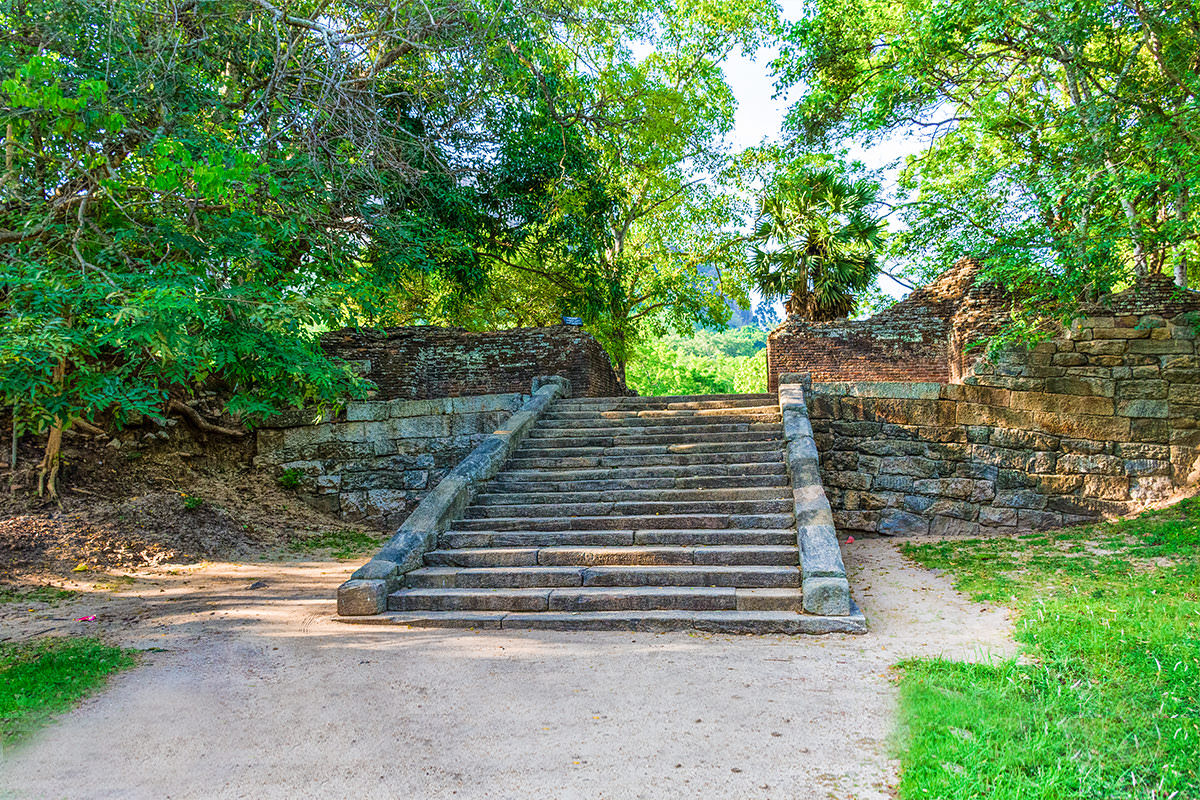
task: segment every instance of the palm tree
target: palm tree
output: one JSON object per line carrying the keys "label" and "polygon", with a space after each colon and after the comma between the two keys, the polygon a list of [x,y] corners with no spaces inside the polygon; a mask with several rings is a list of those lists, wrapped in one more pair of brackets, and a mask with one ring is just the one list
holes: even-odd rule
{"label": "palm tree", "polygon": [[858,294],[868,289],[881,270],[876,255],[883,241],[885,221],[868,212],[876,200],[876,188],[865,181],[851,182],[829,169],[807,171],[780,183],[762,199],[751,240],[750,274],[759,289],[768,299],[786,298],[787,314],[819,322],[847,316],[854,310]]}

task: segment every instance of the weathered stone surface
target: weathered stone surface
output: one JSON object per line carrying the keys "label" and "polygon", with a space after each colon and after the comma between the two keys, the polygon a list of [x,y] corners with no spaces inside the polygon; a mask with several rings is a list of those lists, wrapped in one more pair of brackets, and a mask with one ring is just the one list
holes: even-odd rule
{"label": "weathered stone surface", "polygon": [[384,580],[350,580],[340,586],[337,593],[337,613],[342,616],[362,616],[380,614],[387,609],[388,582]]}

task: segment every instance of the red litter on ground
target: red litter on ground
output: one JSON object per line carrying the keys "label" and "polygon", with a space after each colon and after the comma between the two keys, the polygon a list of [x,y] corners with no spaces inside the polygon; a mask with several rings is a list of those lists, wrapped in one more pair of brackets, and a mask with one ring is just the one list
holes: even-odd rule
{"label": "red litter on ground", "polygon": [[846,541],[847,544],[853,543],[855,540],[853,536],[848,536],[847,540]]}
{"label": "red litter on ground", "polygon": [[96,615],[91,615],[87,616],[81,617],[75,619],[75,621],[88,621],[88,622],[96,620]]}

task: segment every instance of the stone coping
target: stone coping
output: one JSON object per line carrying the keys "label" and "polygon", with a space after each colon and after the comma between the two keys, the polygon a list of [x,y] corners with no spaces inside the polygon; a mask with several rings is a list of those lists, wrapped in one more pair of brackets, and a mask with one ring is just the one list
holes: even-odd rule
{"label": "stone coping", "polygon": [[936,400],[940,398],[944,384],[935,382],[860,381],[853,382],[823,382],[813,384],[812,390],[814,394],[891,399],[929,399]]}
{"label": "stone coping", "polygon": [[786,461],[792,483],[802,581],[803,606],[806,613],[827,616],[847,616],[853,614],[848,582],[839,546],[831,508],[823,488],[818,455],[808,414],[806,397],[812,386],[809,373],[783,373],[779,379],[779,401],[786,442]]}
{"label": "stone coping", "polygon": [[385,612],[388,593],[398,589],[403,575],[422,566],[425,552],[436,545],[437,537],[464,512],[478,486],[494,476],[553,401],[569,394],[569,381],[559,376],[542,376],[534,379],[532,396],[503,426],[485,439],[430,491],[376,556],[353,573],[350,579],[339,587],[337,598],[339,616],[357,616],[378,614]]}

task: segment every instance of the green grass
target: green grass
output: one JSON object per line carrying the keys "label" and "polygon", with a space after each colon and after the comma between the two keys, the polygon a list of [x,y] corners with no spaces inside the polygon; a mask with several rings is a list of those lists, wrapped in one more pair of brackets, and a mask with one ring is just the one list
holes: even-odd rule
{"label": "green grass", "polygon": [[1200,798],[1200,498],[1189,499],[1171,508],[1116,523],[1008,538],[905,545],[905,553],[923,565],[952,572],[959,587],[977,599],[1006,603],[1019,611],[1015,634],[1022,647],[1021,659],[994,664],[965,664],[935,659],[914,659],[902,663],[900,684],[904,745],[900,794],[904,798]]}
{"label": "green grass", "polygon": [[0,583],[0,604],[22,604],[30,602],[55,603],[70,599],[76,596],[79,592],[49,585],[33,586],[5,585]]}
{"label": "green grass", "polygon": [[101,687],[110,675],[133,665],[135,661],[132,652],[108,645],[97,639],[89,638],[48,638],[25,643],[0,643],[0,745],[8,745],[24,737],[55,714],[68,709],[81,699]]}
{"label": "green grass", "polygon": [[354,530],[341,530],[339,531],[329,531],[318,534],[291,539],[288,546],[292,551],[306,553],[326,552],[338,559],[351,559],[370,553],[380,546],[382,539],[380,535]]}

